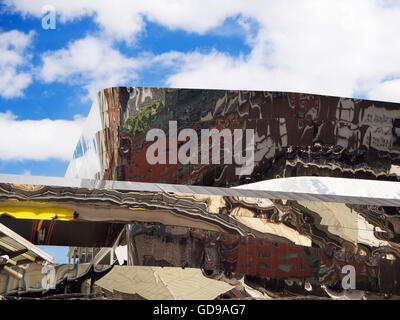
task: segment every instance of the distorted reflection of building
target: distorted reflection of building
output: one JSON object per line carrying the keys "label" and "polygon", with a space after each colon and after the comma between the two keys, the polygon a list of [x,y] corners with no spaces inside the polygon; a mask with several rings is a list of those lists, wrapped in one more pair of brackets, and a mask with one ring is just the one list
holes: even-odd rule
{"label": "distorted reflection of building", "polygon": [[[122,281],[124,272],[148,278],[150,287],[153,280],[146,275],[162,267],[182,276],[181,288],[186,287],[185,269],[199,270],[196,276],[230,285],[211,297],[233,297],[274,298],[305,296],[337,299],[372,297],[371,292],[384,295],[399,294],[400,274],[397,267],[399,258],[400,156],[400,105],[395,103],[297,93],[251,91],[209,90],[117,87],[103,90],[98,93],[63,181],[46,180],[0,179],[0,195],[3,209],[0,222],[35,244],[70,245],[70,264],[87,263],[95,268],[102,265],[115,265],[106,276]],[[110,287],[111,280],[103,279],[103,289],[125,297],[152,298],[145,287],[141,292]],[[348,265],[354,266],[356,291],[343,291],[343,268]],[[165,147],[152,155],[164,161],[153,163],[147,158],[155,143]],[[190,152],[190,158],[198,161],[183,163],[177,157],[181,149]],[[35,215],[21,214],[21,207],[35,207]],[[158,139],[148,139],[148,132],[157,128]],[[203,132],[214,132],[218,137],[201,139]],[[248,140],[247,129],[254,133],[253,141]],[[30,189],[20,185],[41,185]],[[235,131],[242,138],[235,140]]]}

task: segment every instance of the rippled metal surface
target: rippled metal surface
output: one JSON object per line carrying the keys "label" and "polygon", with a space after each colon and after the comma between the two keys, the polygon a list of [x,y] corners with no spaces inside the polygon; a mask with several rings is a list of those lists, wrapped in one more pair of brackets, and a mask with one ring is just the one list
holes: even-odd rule
{"label": "rippled metal surface", "polygon": [[[275,292],[332,297],[344,295],[343,279],[350,275],[349,266],[354,268],[355,289],[379,293],[399,294],[400,220],[400,104],[296,93],[212,90],[129,88],[103,89],[95,99],[82,135],[64,179],[0,175],[0,221],[34,243],[78,246],[111,247],[123,229],[127,229],[130,265],[190,267],[201,268],[210,277],[220,274],[227,276],[244,274],[246,282]],[[250,173],[237,174],[238,164],[223,160],[220,164],[150,164],[146,155],[152,143],[145,139],[149,130],[157,128],[166,133],[168,152],[178,152],[178,146],[169,145],[169,121],[177,121],[177,130],[192,129],[200,136],[202,129],[254,130],[254,164]],[[347,178],[342,180],[328,181],[317,177]],[[249,147],[243,140],[241,151]],[[296,180],[272,179],[290,177]]]}
{"label": "rippled metal surface", "polygon": [[[125,183],[126,189],[110,189],[108,182],[104,182],[104,187],[90,188],[15,184],[2,182],[0,188],[1,222],[36,244],[111,246],[125,224],[136,224],[130,226],[130,258],[133,265],[194,267],[227,273],[232,272],[261,278],[306,280],[313,284],[335,287],[343,277],[343,268],[347,265],[354,266],[356,274],[356,288],[371,291],[398,293],[397,278],[397,260],[399,256],[398,207],[349,204],[333,202],[335,195],[324,195],[326,201],[302,201],[234,196],[223,196],[217,194],[230,191],[223,188],[210,188],[214,195],[200,194],[195,190],[190,193],[127,190],[129,185],[133,187],[136,183]],[[63,215],[47,216],[48,208],[64,209]],[[32,215],[23,219],[16,215],[21,212]],[[235,193],[247,190],[235,189]],[[150,223],[142,225],[136,223]]]}
{"label": "rippled metal surface", "polygon": [[[324,248],[344,248],[355,253],[359,251],[369,254],[380,252],[398,256],[399,229],[398,208],[390,203],[398,199],[378,199],[374,206],[375,198],[369,198],[371,205],[362,205],[363,199],[348,196],[354,203],[348,204],[338,201],[337,195],[325,194],[315,201],[301,200],[289,200],[292,193],[277,192],[273,199],[259,197],[260,193],[242,189],[211,188],[207,189],[193,186],[187,188],[187,193],[175,192],[167,185],[140,184],[125,182],[119,182],[120,189],[112,189],[113,181],[94,188],[35,185],[24,185],[2,182],[0,178],[0,222],[15,228],[25,220],[25,226],[15,231],[20,232],[34,243],[40,243],[39,238],[46,244],[58,244],[68,245],[68,235],[61,231],[59,235],[64,234],[64,240],[57,241],[47,234],[50,229],[54,235],[58,227],[68,229],[71,224],[80,223],[79,230],[88,228],[88,232],[70,234],[78,243],[80,238],[91,242],[89,235],[92,227],[94,237],[105,239],[101,244],[107,246],[106,235],[117,233],[124,224],[139,222],[144,223],[157,223],[173,226],[189,227],[286,242]],[[42,226],[48,231],[41,231],[38,226],[26,227],[32,221],[43,220]],[[165,192],[155,191],[139,191],[139,189],[164,188]],[[293,197],[302,198],[301,194],[293,193]],[[103,231],[109,229],[111,224],[116,231]],[[219,195],[233,192],[232,196]],[[382,201],[387,201],[386,206],[382,206]],[[54,212],[52,217],[47,211]]]}
{"label": "rippled metal surface", "polygon": [[201,268],[211,272],[237,273],[260,278],[267,280],[282,280],[306,283],[310,286],[323,286],[341,289],[349,289],[343,279],[351,268],[353,272],[354,282],[352,289],[399,294],[400,290],[398,283],[400,279],[400,262],[369,255],[356,255],[349,252],[308,247],[273,241],[229,234],[174,227],[133,225],[129,230],[130,265],[151,266]]}
{"label": "rippled metal surface", "polygon": [[[89,114],[88,120],[67,173],[67,177],[92,178],[115,180],[223,186],[230,186],[279,177],[312,175],[392,180],[398,181],[400,158],[400,104],[393,103],[297,93],[273,92],[185,89],[141,88],[120,87],[102,90],[98,95]],[[152,128],[160,128],[169,137],[169,123],[177,120],[177,130],[194,129],[200,137],[200,129],[244,129],[253,129],[255,133],[254,150],[254,168],[250,174],[236,176],[235,171],[237,164],[173,164],[169,163],[152,165],[146,161],[146,151],[152,143],[146,140],[146,133]],[[199,153],[202,148],[199,141]]]}

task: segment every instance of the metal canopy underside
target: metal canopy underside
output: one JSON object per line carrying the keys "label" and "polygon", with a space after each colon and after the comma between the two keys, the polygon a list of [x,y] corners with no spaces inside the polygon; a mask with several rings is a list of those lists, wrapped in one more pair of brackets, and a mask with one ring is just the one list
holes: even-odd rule
{"label": "metal canopy underside", "polygon": [[0,253],[2,257],[8,256],[9,260],[5,263],[10,266],[25,264],[35,262],[53,262],[53,257],[47,253],[37,247],[7,227],[0,223]]}

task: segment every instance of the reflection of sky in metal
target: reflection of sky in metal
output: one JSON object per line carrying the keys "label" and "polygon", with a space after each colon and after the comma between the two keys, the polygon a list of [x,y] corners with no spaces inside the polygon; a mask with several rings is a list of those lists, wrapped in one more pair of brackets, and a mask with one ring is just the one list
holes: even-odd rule
{"label": "reflection of sky in metal", "polygon": [[299,193],[325,195],[332,195],[333,199],[336,196],[363,198],[393,199],[400,200],[400,184],[396,182],[359,179],[324,177],[290,177],[288,178],[284,178],[267,180],[235,187],[235,189],[240,189],[266,191],[276,192]]}
{"label": "reflection of sky in metal", "polygon": [[43,246],[40,245],[36,246],[53,256],[54,260],[54,263],[59,264],[64,264],[68,263],[68,259],[67,255],[69,248],[70,247],[64,246],[49,246],[47,245]]}

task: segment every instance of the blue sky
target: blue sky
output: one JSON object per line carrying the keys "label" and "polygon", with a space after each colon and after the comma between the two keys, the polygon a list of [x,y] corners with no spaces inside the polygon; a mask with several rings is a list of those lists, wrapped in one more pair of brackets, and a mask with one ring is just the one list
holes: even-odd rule
{"label": "blue sky", "polygon": [[[237,1],[196,1],[134,1],[118,0],[111,3],[104,0],[93,1],[41,0],[2,0],[0,4],[0,137],[0,173],[63,176],[96,92],[106,87],[117,86],[147,86],[295,91],[400,102],[400,41],[397,34],[400,29],[400,6],[398,2],[386,0],[323,1],[318,0],[298,1]],[[42,29],[42,19],[47,13],[41,11],[46,4],[55,8],[56,29]]]}

